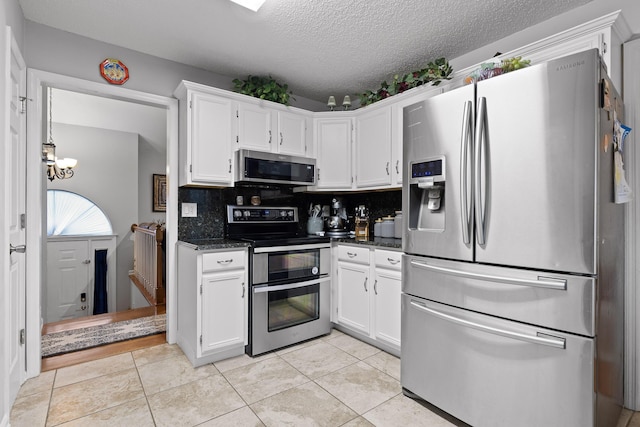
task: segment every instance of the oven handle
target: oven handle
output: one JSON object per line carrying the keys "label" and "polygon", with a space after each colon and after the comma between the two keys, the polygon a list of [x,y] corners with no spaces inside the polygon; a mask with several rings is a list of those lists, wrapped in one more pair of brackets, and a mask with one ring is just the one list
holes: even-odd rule
{"label": "oven handle", "polygon": [[308,281],[294,283],[290,284],[270,286],[265,284],[266,285],[259,285],[253,287],[253,293],[264,293],[274,291],[293,289],[307,286],[311,285],[320,284],[331,280],[331,277],[323,277],[325,278],[316,279]]}
{"label": "oven handle", "polygon": [[330,243],[320,243],[318,244],[311,244],[293,245],[279,246],[256,248],[252,251],[255,253],[261,253],[284,252],[314,249],[323,249],[325,248],[330,249],[331,246]]}

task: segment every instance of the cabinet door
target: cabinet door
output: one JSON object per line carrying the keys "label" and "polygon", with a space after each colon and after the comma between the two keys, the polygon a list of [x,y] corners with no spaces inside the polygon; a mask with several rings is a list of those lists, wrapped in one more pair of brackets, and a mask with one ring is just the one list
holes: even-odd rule
{"label": "cabinet door", "polygon": [[287,112],[278,112],[278,133],[277,137],[278,145],[278,152],[285,154],[299,156],[306,156],[306,117]]}
{"label": "cabinet door", "polygon": [[237,115],[238,117],[238,144],[240,148],[252,149],[262,151],[271,151],[272,144],[276,137],[272,134],[271,123],[271,110],[256,105],[250,104],[238,103]]}
{"label": "cabinet door", "polygon": [[361,115],[356,118],[356,162],[355,179],[357,188],[391,185],[391,105]]}
{"label": "cabinet door", "polygon": [[352,185],[351,164],[352,118],[323,118],[315,120],[315,132],[317,151],[317,168],[318,172],[317,181],[317,188],[345,189],[350,189]]}
{"label": "cabinet door", "polygon": [[243,346],[245,342],[246,317],[245,302],[247,297],[244,279],[244,270],[239,270],[232,272],[207,274],[203,275],[202,282],[200,304],[200,355],[213,351],[218,351],[235,346]]}
{"label": "cabinet door", "polygon": [[373,287],[374,291],[375,320],[374,331],[374,336],[377,340],[381,340],[400,348],[401,327],[401,273],[397,271],[388,270],[376,268],[376,276]]}
{"label": "cabinet door", "polygon": [[344,262],[338,262],[338,323],[342,324],[364,334],[369,335],[370,331],[370,311],[369,292],[371,285],[369,282],[369,265],[362,265]]}
{"label": "cabinet door", "polygon": [[191,131],[189,141],[191,145],[191,163],[190,167],[191,179],[194,183],[232,185],[232,126],[233,114],[231,100],[201,93],[193,93],[190,101]]}

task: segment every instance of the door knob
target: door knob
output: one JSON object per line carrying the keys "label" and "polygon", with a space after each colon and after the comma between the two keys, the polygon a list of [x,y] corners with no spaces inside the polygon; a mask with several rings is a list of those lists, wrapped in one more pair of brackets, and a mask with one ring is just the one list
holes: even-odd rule
{"label": "door knob", "polygon": [[21,253],[25,253],[26,251],[26,245],[22,245],[14,246],[11,244],[10,245],[10,254],[12,254],[14,252]]}

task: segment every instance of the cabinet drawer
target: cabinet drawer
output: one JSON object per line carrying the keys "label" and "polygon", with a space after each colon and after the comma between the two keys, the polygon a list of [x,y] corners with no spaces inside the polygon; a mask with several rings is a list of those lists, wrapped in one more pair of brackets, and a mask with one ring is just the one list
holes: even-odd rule
{"label": "cabinet drawer", "polygon": [[338,259],[340,260],[352,262],[354,263],[369,264],[369,254],[370,250],[366,247],[344,246],[338,246]]}
{"label": "cabinet drawer", "polygon": [[230,270],[235,269],[240,269],[245,267],[245,250],[240,251],[218,252],[202,254],[202,268],[203,272],[212,271]]}
{"label": "cabinet drawer", "polygon": [[397,270],[401,269],[402,252],[397,251],[379,250],[374,250],[374,255],[375,263],[376,267]]}

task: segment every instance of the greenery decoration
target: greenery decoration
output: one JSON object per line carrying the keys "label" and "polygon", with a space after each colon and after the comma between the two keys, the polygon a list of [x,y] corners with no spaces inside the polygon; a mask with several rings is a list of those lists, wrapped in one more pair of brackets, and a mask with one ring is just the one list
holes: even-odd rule
{"label": "greenery decoration", "polygon": [[420,70],[414,71],[401,77],[396,74],[390,84],[385,81],[381,83],[381,88],[374,92],[369,90],[360,95],[360,102],[361,106],[365,106],[415,87],[425,84],[430,83],[435,86],[439,84],[442,80],[450,79],[453,69],[445,58],[440,58],[432,62],[428,63],[426,67]]}
{"label": "greenery decoration", "polygon": [[266,77],[262,76],[255,76],[249,75],[246,80],[234,79],[234,91],[243,94],[274,102],[280,103],[288,106],[290,98],[295,99],[289,96],[293,93],[288,89],[288,85],[279,83],[270,76]]}

